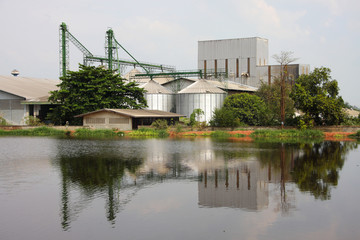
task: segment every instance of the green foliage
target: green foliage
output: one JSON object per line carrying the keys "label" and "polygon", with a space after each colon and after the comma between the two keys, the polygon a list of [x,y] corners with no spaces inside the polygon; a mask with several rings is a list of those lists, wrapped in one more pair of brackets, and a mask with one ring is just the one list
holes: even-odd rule
{"label": "green foliage", "polygon": [[352,138],[360,139],[360,130],[356,132],[357,133],[351,134],[348,136]]}
{"label": "green foliage", "polygon": [[234,118],[239,120],[242,123],[249,125],[253,125],[257,126],[261,125],[265,123],[266,111],[266,106],[263,100],[258,96],[245,93],[240,94],[236,94],[228,96],[225,100],[223,108],[225,108],[233,112]]}
{"label": "green foliage", "polygon": [[198,122],[201,115],[204,115],[204,111],[200,109],[194,109],[191,115],[190,114],[189,126],[193,126],[192,127],[196,125],[197,121]]}
{"label": "green foliage", "polygon": [[291,129],[289,130],[256,130],[249,136],[256,138],[260,137],[271,138],[323,138],[324,136],[323,132],[318,130],[299,130]]}
{"label": "green foliage", "polygon": [[7,121],[2,117],[0,115],[0,126],[8,125]]}
{"label": "green foliage", "polygon": [[340,171],[343,166],[345,159],[345,153],[349,150],[344,143],[327,141],[318,144],[310,145],[305,145],[303,148],[303,154],[298,156],[295,160],[292,175],[294,181],[299,187],[300,191],[309,192],[317,199],[326,200],[330,199],[331,188],[337,185]]}
{"label": "green foliage", "polygon": [[337,81],[332,79],[330,75],[330,69],[322,67],[323,68],[315,68],[313,72],[308,75],[302,75],[296,80],[296,84],[291,93],[290,96],[294,101],[295,108],[301,110],[309,119],[313,120],[315,125],[338,125],[344,121],[344,114],[342,110],[344,104],[343,100],[339,95],[339,89]]}
{"label": "green foliage", "polygon": [[355,125],[360,125],[360,113],[358,117],[345,116],[343,123],[340,125],[348,125],[346,126]]}
{"label": "green foliage", "polygon": [[62,82],[58,85],[60,89],[52,92],[49,101],[57,105],[48,116],[53,123],[63,125],[67,120],[72,125],[81,125],[82,122],[80,118],[74,118],[74,116],[80,114],[105,108],[132,108],[136,109],[146,107],[146,101],[144,97],[144,89],[138,87],[136,82],[125,83],[119,74],[115,74],[114,71],[104,69],[100,67],[88,66],[80,65],[80,71],[69,71],[65,77],[61,77]]}
{"label": "green foliage", "polygon": [[236,118],[234,113],[231,109],[222,107],[224,108],[216,109],[214,110],[213,116],[209,123],[210,123],[210,126],[215,127],[230,127],[233,129],[239,126],[240,124],[240,122],[238,118]]}
{"label": "green foliage", "polygon": [[90,130],[92,129],[79,128],[78,130],[77,128],[74,134],[74,137],[81,138],[111,138],[116,136],[120,136],[114,130],[106,129],[98,129]]}
{"label": "green foliage", "polygon": [[168,124],[167,120],[163,119],[158,119],[152,123],[151,126],[156,129],[159,130],[167,129],[168,128]]}
{"label": "green foliage", "polygon": [[23,120],[25,120],[25,124],[29,126],[39,126],[44,125],[39,118],[37,118],[33,116],[28,116]]}
{"label": "green foliage", "polygon": [[150,128],[140,128],[137,130],[135,130],[129,133],[129,136],[136,137],[168,137],[169,135],[169,134],[166,129],[158,130]]}
{"label": "green foliage", "polygon": [[231,137],[231,134],[227,132],[221,131],[213,131],[215,132],[211,132],[210,136],[213,138],[227,138]]}
{"label": "green foliage", "polygon": [[68,132],[63,130],[58,130],[56,129],[43,126],[43,127],[34,128],[30,129],[20,129],[12,130],[8,131],[0,130],[0,135],[5,136],[62,136],[64,137],[68,135]]}
{"label": "green foliage", "polygon": [[[258,96],[263,100],[266,105],[267,110],[265,117],[265,125],[280,125],[281,123],[281,82],[279,79],[275,79],[273,83],[270,85],[266,83],[262,83],[258,90],[256,94]],[[293,118],[295,110],[294,107],[294,102],[289,95],[291,91],[291,87],[289,84],[285,84],[285,123],[289,123],[289,121]]]}

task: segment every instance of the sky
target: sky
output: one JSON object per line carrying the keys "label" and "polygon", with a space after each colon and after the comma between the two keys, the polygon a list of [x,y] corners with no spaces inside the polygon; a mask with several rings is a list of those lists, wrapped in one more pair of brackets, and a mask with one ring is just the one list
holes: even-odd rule
{"label": "sky", "polygon": [[[140,61],[174,66],[179,70],[197,69],[197,41],[249,37],[260,37],[269,39],[269,64],[277,64],[271,56],[282,51],[291,51],[299,64],[310,64],[311,69],[324,66],[330,68],[332,78],[338,81],[341,95],[345,101],[353,105],[360,106],[360,82],[357,74],[354,74],[360,55],[359,39],[360,35],[360,0],[221,0],[184,0],[180,1],[166,0],[134,0],[130,1],[116,0],[7,0],[0,0],[0,75],[10,75],[12,70],[17,69],[23,77],[59,79],[59,27],[62,22],[66,23],[71,33],[87,48],[95,55],[105,55],[105,34],[109,27],[113,29],[116,39],[136,58]],[[77,48],[70,46],[70,70],[77,70],[78,63],[82,63],[82,54]],[[125,52],[119,52],[119,58],[131,59]]]}

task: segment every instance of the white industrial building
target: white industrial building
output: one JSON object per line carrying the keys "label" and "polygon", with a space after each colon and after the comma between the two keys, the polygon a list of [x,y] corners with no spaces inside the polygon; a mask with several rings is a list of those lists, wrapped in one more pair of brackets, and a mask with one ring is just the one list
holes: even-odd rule
{"label": "white industrial building", "polygon": [[[217,40],[198,41],[198,69],[203,71],[204,78],[209,79],[216,79],[227,78],[236,82],[255,87],[259,87],[262,81],[265,82],[271,82],[273,78],[279,76],[280,66],[276,65],[269,66],[269,61],[268,40],[264,38],[254,37],[250,38],[244,38]],[[292,68],[293,79],[296,79],[299,75],[308,73],[310,66],[306,65],[293,64],[288,68]]]}
{"label": "white industrial building", "polygon": [[0,76],[0,116],[5,119],[8,123],[16,125],[21,125],[25,124],[25,118],[29,116],[34,116],[38,117],[42,120],[45,120],[46,114],[50,106],[48,99],[50,92],[58,89],[59,80],[55,80],[32,78],[16,76]]}

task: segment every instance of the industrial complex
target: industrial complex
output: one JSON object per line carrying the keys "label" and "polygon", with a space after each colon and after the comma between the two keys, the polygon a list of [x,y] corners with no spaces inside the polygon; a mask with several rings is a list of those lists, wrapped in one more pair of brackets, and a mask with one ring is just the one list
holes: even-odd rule
{"label": "industrial complex", "polygon": [[[221,107],[227,95],[244,92],[250,93],[255,92],[262,82],[271,84],[274,78],[278,77],[280,73],[280,65],[269,65],[268,39],[258,37],[202,41],[198,41],[198,69],[189,71],[177,71],[175,67],[159,64],[147,63],[139,61],[128,52],[116,39],[111,29],[106,32],[105,56],[97,56],[92,53],[70,33],[67,25],[63,22],[60,26],[60,76],[64,76],[69,69],[69,41],[75,45],[84,55],[83,64],[88,65],[97,63],[103,66],[117,71],[127,81],[135,81],[146,90],[145,98],[148,104],[148,110],[156,110],[175,113],[179,115],[189,117],[195,109],[201,109],[204,113],[199,120],[209,122],[215,109]],[[51,106],[48,100],[51,91],[56,90],[60,80],[38,79],[18,76],[19,72],[15,71],[12,76],[0,76],[0,116],[10,123],[17,125],[24,125],[26,116],[35,116],[44,121],[47,112]],[[309,73],[310,65],[292,64],[287,66],[288,75],[290,80],[295,80],[299,75]],[[123,50],[130,56],[131,60],[118,59],[118,50]],[[100,123],[94,123],[92,127],[108,127]]]}

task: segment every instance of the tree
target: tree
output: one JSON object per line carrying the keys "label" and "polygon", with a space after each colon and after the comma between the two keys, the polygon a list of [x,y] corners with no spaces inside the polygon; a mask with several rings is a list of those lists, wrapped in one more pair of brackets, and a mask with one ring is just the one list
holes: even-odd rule
{"label": "tree", "polygon": [[[259,88],[256,94],[258,96],[264,101],[268,110],[266,116],[266,125],[276,125],[280,124],[282,120],[281,117],[281,79],[276,79],[272,84],[262,83]],[[285,107],[285,121],[293,118],[295,109],[294,108],[294,102],[289,96],[291,89],[291,85],[285,85],[284,97]]]}
{"label": "tree", "polygon": [[292,57],[293,53],[294,52],[286,51],[282,51],[280,55],[275,54],[273,57],[280,65],[281,67],[280,71],[281,89],[280,107],[281,121],[281,125],[282,129],[285,122],[285,80],[286,80],[288,76],[287,71],[287,65],[297,60],[297,58]]}
{"label": "tree", "polygon": [[328,68],[322,67],[320,68],[316,68],[308,75],[302,75],[295,81],[295,85],[290,95],[290,96],[294,101],[295,107],[303,112],[307,121],[312,120],[317,125],[337,125],[344,121],[345,114],[342,110],[344,103],[343,99],[339,95],[339,91],[338,82],[330,77],[331,70]]}
{"label": "tree", "polygon": [[230,127],[233,129],[238,126],[240,125],[240,121],[234,116],[234,112],[232,110],[222,107],[224,108],[217,109],[216,108],[214,112],[212,118],[209,123],[213,127]]}
{"label": "tree", "polygon": [[52,92],[48,100],[57,105],[48,116],[56,124],[64,124],[67,120],[71,124],[81,124],[81,119],[75,119],[74,116],[80,114],[105,108],[132,108],[136,109],[146,107],[146,100],[144,97],[144,89],[138,87],[137,83],[133,82],[125,83],[119,74],[115,74],[114,71],[104,69],[101,67],[88,66],[80,65],[79,71],[69,71],[66,76],[59,78],[63,81],[57,86],[61,89]]}
{"label": "tree", "polygon": [[261,125],[265,123],[266,110],[266,106],[264,102],[260,97],[246,93],[240,94],[234,94],[229,96],[225,99],[223,107],[233,111],[235,119],[239,119],[240,122],[249,125]]}

